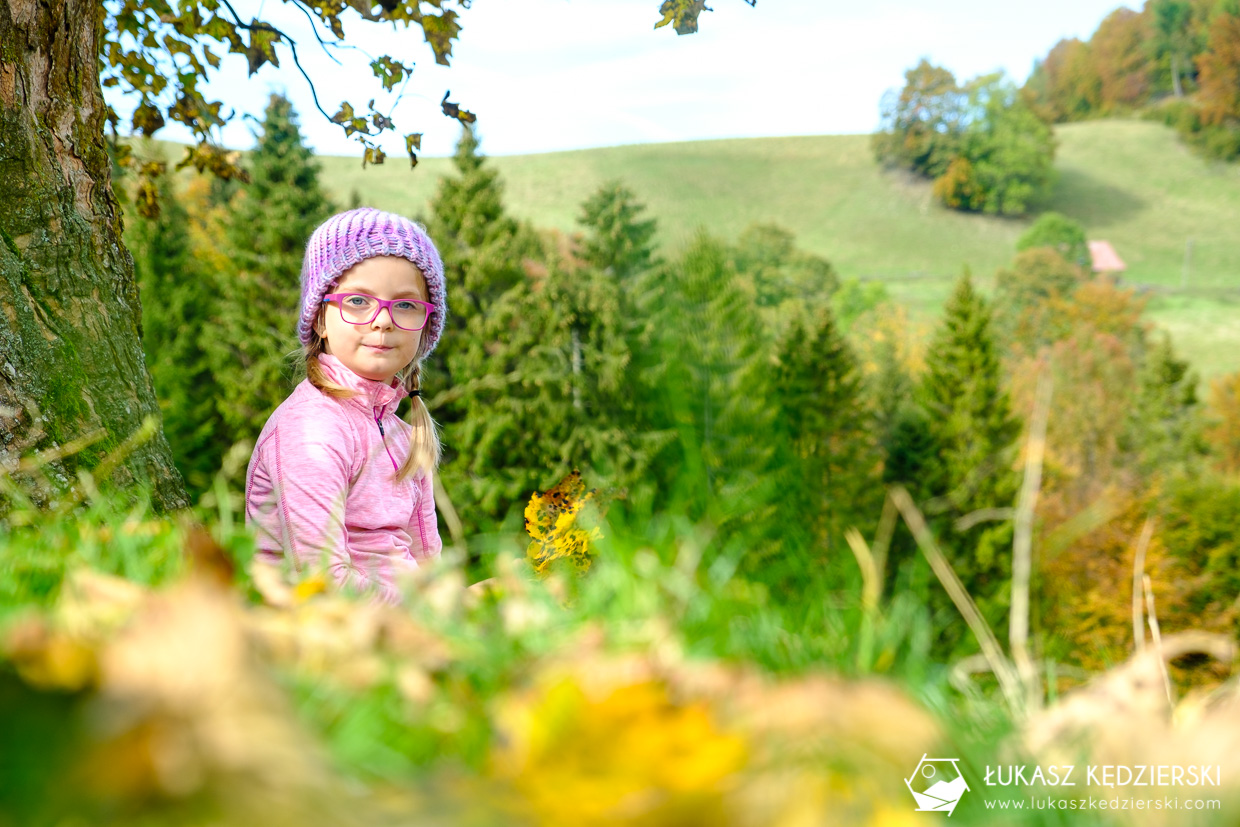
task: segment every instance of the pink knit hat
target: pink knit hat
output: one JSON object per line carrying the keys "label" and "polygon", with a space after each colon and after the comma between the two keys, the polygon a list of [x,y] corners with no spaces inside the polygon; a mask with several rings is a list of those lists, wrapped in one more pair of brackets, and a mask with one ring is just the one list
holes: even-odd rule
{"label": "pink knit hat", "polygon": [[399,256],[411,261],[424,275],[431,304],[435,305],[422,334],[416,358],[424,358],[434,349],[441,335],[447,311],[446,290],[442,262],[435,246],[421,226],[402,216],[368,207],[363,207],[334,215],[321,224],[312,234],[307,244],[301,275],[301,312],[296,331],[302,344],[309,344],[315,321],[324,297],[345,271],[363,260],[382,255]]}

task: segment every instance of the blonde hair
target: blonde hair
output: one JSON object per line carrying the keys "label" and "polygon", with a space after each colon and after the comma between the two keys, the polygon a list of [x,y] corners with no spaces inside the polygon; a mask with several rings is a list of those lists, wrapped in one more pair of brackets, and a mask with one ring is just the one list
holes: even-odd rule
{"label": "blonde hair", "polygon": [[[421,389],[422,359],[416,358],[395,375],[398,381],[410,394],[412,405],[407,421],[412,427],[408,457],[395,474],[395,482],[403,482],[420,471],[430,476],[437,467],[441,458],[441,447],[436,424],[431,416],[424,400],[411,392]],[[329,379],[319,360],[319,356],[325,353],[324,340],[317,331],[324,311],[322,307],[310,332],[310,342],[302,347],[301,355],[307,380],[322,393],[337,399],[347,399],[359,395],[356,391],[340,386]]]}

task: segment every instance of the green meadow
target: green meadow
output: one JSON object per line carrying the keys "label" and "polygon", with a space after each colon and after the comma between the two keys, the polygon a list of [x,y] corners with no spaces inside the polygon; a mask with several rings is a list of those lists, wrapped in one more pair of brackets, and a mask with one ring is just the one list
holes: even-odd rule
{"label": "green meadow", "polygon": [[[845,278],[878,279],[918,318],[936,316],[957,275],[967,266],[983,285],[1012,258],[1015,241],[1032,221],[960,214],[936,205],[927,182],[876,164],[866,135],[724,140],[641,145],[492,158],[504,181],[510,212],[541,227],[575,231],[578,205],[603,181],[621,178],[659,221],[661,244],[671,251],[681,246],[700,228],[728,237],[755,222],[775,223],[795,232],[802,247],[828,258]],[[1129,267],[1123,279],[1150,293],[1150,317],[1167,330],[1205,378],[1240,368],[1240,167],[1204,161],[1182,144],[1172,130],[1154,122],[1110,120],[1058,126],[1055,187],[1041,209],[1057,210],[1084,223],[1090,238],[1109,240]],[[342,204],[356,191],[365,203],[424,216],[439,177],[450,168],[450,159],[427,158],[412,173],[393,156],[385,166],[363,170],[357,158],[322,157],[324,184]]]}

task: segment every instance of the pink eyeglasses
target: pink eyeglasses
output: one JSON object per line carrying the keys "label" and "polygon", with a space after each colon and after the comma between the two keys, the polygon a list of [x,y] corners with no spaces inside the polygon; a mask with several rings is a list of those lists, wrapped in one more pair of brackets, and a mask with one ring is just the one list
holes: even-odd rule
{"label": "pink eyeglasses", "polygon": [[342,320],[350,324],[359,325],[370,324],[376,319],[380,311],[385,308],[396,327],[409,331],[417,331],[423,329],[435,307],[432,303],[411,299],[382,300],[366,294],[352,293],[325,294],[322,303],[335,303],[340,310]]}

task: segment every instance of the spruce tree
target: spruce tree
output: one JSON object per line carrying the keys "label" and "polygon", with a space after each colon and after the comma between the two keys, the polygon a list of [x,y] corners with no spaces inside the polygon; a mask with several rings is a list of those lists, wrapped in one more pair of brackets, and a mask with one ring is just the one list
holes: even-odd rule
{"label": "spruce tree", "polygon": [[1204,440],[1196,388],[1198,381],[1188,362],[1177,358],[1169,336],[1163,333],[1144,355],[1139,374],[1135,397],[1129,411],[1127,424],[1120,443],[1133,455],[1139,468],[1146,474],[1185,469],[1205,457],[1207,450]]}
{"label": "spruce tree", "polygon": [[472,129],[464,129],[454,160],[456,174],[442,179],[433,201],[429,229],[444,262],[450,309],[444,334],[425,380],[450,394],[450,401],[433,412],[443,427],[445,460],[440,470],[446,489],[469,532],[492,531],[506,515],[521,508],[532,490],[548,487],[574,465],[590,465],[589,451],[570,424],[574,402],[581,399],[580,386],[573,388],[574,365],[582,366],[595,355],[584,353],[579,330],[574,358],[571,310],[541,294],[552,276],[537,233],[505,214],[499,174],[487,164]]}
{"label": "spruce tree", "polygon": [[286,398],[301,378],[290,371],[288,355],[301,349],[296,334],[300,298],[299,277],[306,242],[316,226],[331,214],[334,208],[319,185],[319,165],[304,144],[291,103],[280,95],[270,96],[257,146],[249,160],[252,182],[232,196],[224,240],[234,270],[222,277],[212,335],[207,342],[213,372],[220,386],[219,410],[233,440],[254,439],[274,409]]}
{"label": "spruce tree", "polygon": [[[651,347],[648,321],[640,312],[642,284],[653,268],[660,266],[654,242],[658,222],[644,217],[645,207],[627,187],[613,180],[604,184],[583,203],[578,221],[586,229],[579,249],[593,276],[615,284],[617,319],[607,328],[612,336],[618,331],[623,340],[626,361],[619,385],[601,403],[606,409],[602,424],[623,435],[623,461],[615,462],[615,482],[627,490],[630,505],[645,510],[652,507],[657,488],[650,478],[649,467],[659,449],[672,435],[669,431],[660,432],[650,407],[644,404],[641,385],[653,359],[660,359],[657,349]],[[590,278],[580,280],[583,296],[599,290],[589,287]],[[594,307],[608,305],[593,301]]]}
{"label": "spruce tree", "polygon": [[652,267],[655,262],[653,241],[657,224],[654,219],[643,219],[644,206],[637,201],[634,194],[618,181],[610,181],[603,185],[583,203],[578,221],[588,232],[582,244],[582,256],[598,270],[626,284]]}
{"label": "spruce tree", "polygon": [[191,247],[188,213],[174,191],[172,176],[164,175],[157,179],[160,214],[152,219],[134,216],[126,233],[126,244],[133,254],[142,307],[144,353],[163,417],[163,429],[192,500],[208,490],[229,444],[215,403],[221,392],[211,371],[201,342],[208,328],[215,276],[200,264]]}
{"label": "spruce tree", "polygon": [[1001,621],[1006,604],[1010,566],[1011,522],[982,522],[968,531],[958,531],[957,519],[983,509],[1014,507],[1020,479],[1012,469],[1014,443],[1021,427],[1011,414],[1009,396],[1003,387],[1001,366],[991,327],[991,314],[986,302],[975,290],[967,271],[957,284],[930,345],[922,393],[938,458],[927,479],[938,500],[936,528],[962,581],[994,623]]}
{"label": "spruce tree", "polygon": [[869,412],[863,403],[861,378],[854,353],[840,334],[829,306],[822,306],[808,326],[797,317],[779,343],[774,385],[781,421],[792,455],[789,469],[796,479],[787,499],[796,503],[801,517],[808,521],[815,545],[830,550],[843,548],[843,531],[851,525],[863,526],[873,522],[881,505],[881,488],[877,480],[878,456]]}
{"label": "spruce tree", "polygon": [[[525,260],[535,261],[541,258],[541,246],[535,233],[504,213],[502,183],[479,149],[479,139],[468,125],[462,131],[453,160],[455,174],[441,178],[431,202],[431,215],[426,227],[443,260],[449,307],[442,340],[432,357],[424,380],[445,389],[461,384],[453,379],[453,364],[458,364],[463,381],[479,378],[469,355],[477,351],[476,331],[469,333],[467,329],[510,289],[525,283]],[[434,413],[443,424],[459,421],[464,412],[460,404],[454,404]]]}
{"label": "spruce tree", "polygon": [[649,340],[658,360],[641,379],[659,431],[675,433],[656,460],[660,488],[671,500],[665,504],[693,519],[708,517],[719,526],[722,538],[748,536],[756,545],[770,538],[777,494],[771,472],[777,460],[775,425],[776,407],[770,404],[769,360],[771,351],[763,328],[742,293],[725,244],[701,231],[679,259],[653,271],[640,288],[643,301],[638,310],[648,322]]}

